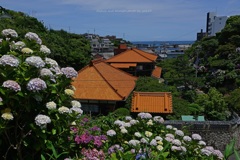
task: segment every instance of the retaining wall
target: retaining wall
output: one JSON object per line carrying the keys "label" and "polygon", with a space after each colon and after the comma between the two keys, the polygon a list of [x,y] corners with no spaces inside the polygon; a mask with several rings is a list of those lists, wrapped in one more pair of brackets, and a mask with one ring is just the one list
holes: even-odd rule
{"label": "retaining wall", "polygon": [[189,134],[196,133],[200,134],[205,142],[209,145],[213,146],[216,149],[220,149],[218,150],[224,151],[227,144],[229,144],[231,140],[235,138],[236,140],[236,146],[239,150],[240,148],[240,120],[239,118],[231,121],[182,121],[165,121],[164,123],[167,125],[171,125],[179,129],[183,129],[183,131],[185,127],[188,132],[189,130]]}

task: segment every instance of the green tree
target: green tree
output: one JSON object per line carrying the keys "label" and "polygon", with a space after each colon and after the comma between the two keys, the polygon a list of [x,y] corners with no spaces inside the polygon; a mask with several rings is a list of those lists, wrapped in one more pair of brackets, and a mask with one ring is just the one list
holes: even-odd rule
{"label": "green tree", "polygon": [[199,94],[197,97],[197,98],[194,103],[204,108],[204,114],[208,120],[225,120],[229,117],[229,113],[228,109],[227,104],[224,99],[222,94],[215,88],[210,88],[210,89],[207,94]]}

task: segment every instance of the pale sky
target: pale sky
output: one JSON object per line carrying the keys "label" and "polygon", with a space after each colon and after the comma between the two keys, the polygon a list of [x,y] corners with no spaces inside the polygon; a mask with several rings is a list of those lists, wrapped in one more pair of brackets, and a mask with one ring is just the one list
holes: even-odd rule
{"label": "pale sky", "polygon": [[99,36],[114,35],[120,38],[123,38],[129,41],[171,41],[192,40],[196,40],[196,33],[201,31],[201,29],[206,30],[206,20],[207,12],[216,12],[218,16],[225,16],[240,15],[240,0],[0,0],[0,6],[11,10],[23,12],[38,19],[38,20],[43,22],[46,27],[58,30],[62,29],[72,33],[80,34],[87,33],[93,33],[101,35]]}

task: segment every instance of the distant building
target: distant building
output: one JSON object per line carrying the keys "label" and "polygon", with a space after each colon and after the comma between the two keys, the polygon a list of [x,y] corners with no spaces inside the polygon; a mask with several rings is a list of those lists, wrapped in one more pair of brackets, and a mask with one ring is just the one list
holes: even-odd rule
{"label": "distant building", "polygon": [[207,36],[215,36],[217,32],[220,32],[225,26],[226,22],[228,18],[228,16],[216,16],[216,13],[214,12],[208,12],[207,15],[207,19],[206,30]]}
{"label": "distant building", "polygon": [[204,33],[202,28],[200,33],[199,31],[197,34],[197,41],[199,41],[203,38],[206,37],[206,33],[205,31]]}

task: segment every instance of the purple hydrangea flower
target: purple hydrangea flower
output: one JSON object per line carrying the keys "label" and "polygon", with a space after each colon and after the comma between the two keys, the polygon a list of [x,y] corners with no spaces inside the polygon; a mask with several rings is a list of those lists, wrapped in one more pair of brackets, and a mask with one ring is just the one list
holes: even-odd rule
{"label": "purple hydrangea flower", "polygon": [[15,56],[11,55],[3,55],[0,59],[0,65],[4,65],[2,66],[8,65],[13,67],[17,67],[19,65],[19,61]]}
{"label": "purple hydrangea flower", "polygon": [[2,35],[7,37],[8,36],[14,37],[18,37],[18,35],[16,31],[12,29],[6,29],[2,30]]}
{"label": "purple hydrangea flower", "polygon": [[33,78],[35,79],[32,79],[28,82],[27,87],[27,88],[29,91],[33,91],[34,92],[43,90],[47,88],[47,86],[45,82],[46,81],[41,80],[43,79],[37,78]]}
{"label": "purple hydrangea flower", "polygon": [[30,65],[34,66],[38,68],[41,68],[45,66],[45,62],[40,58],[42,57],[36,56],[33,56],[26,58],[25,62]]}
{"label": "purple hydrangea flower", "polygon": [[2,83],[4,84],[2,86],[10,89],[16,92],[19,91],[21,91],[21,88],[19,84],[15,81],[11,80],[8,80]]}
{"label": "purple hydrangea flower", "polygon": [[108,149],[108,154],[111,155],[113,153],[119,152],[117,151],[123,152],[123,147],[119,146],[121,145],[116,144],[112,146]]}
{"label": "purple hydrangea flower", "polygon": [[71,67],[65,67],[67,68],[62,68],[61,70],[64,75],[68,78],[72,78],[77,77],[78,74],[76,70],[75,72],[75,69]]}
{"label": "purple hydrangea flower", "polygon": [[25,36],[26,39],[27,37],[27,39],[36,41],[36,43],[41,44],[42,44],[42,41],[37,34],[32,32],[28,32]]}

